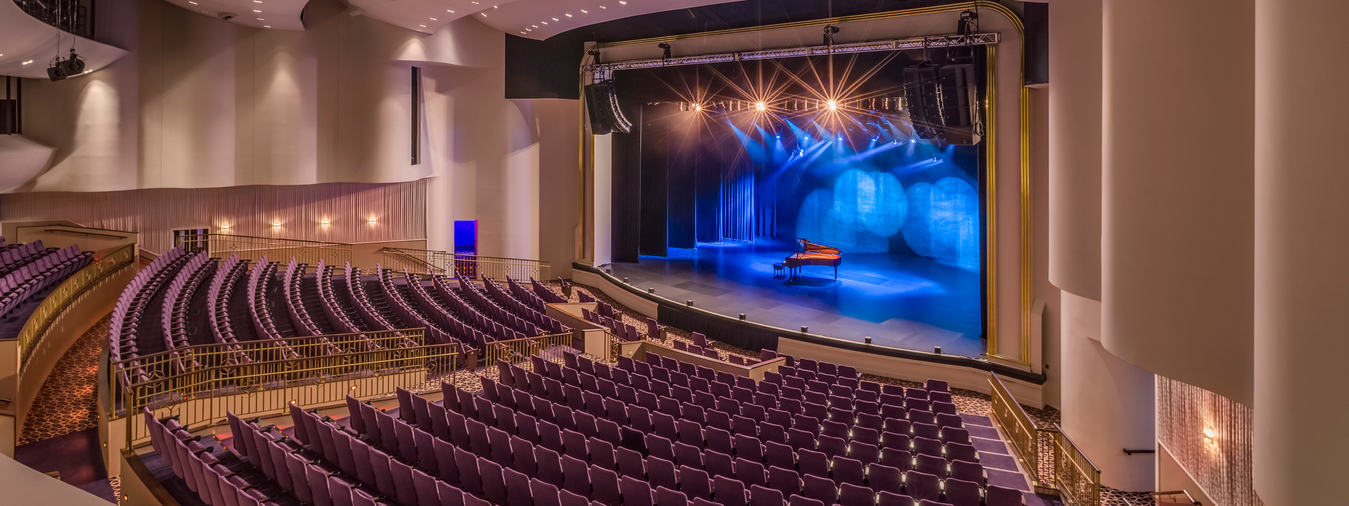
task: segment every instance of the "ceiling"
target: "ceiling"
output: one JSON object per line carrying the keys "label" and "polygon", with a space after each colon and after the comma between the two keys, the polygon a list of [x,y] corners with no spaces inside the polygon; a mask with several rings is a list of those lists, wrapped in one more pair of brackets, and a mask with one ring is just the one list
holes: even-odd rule
{"label": "ceiling", "polygon": [[470,15],[480,22],[509,34],[541,41],[556,34],[588,25],[657,12],[682,9],[726,2],[728,0],[350,0],[350,5],[359,9],[362,14],[401,27],[430,34],[452,21]]}
{"label": "ceiling", "polygon": [[228,15],[233,15],[228,21],[238,25],[261,29],[269,29],[303,31],[304,27],[301,20],[301,12],[309,0],[164,0],[169,3],[200,14],[223,19]]}
{"label": "ceiling", "polygon": [[128,52],[116,47],[80,37],[61,31],[27,14],[12,1],[0,0],[0,75],[28,78],[47,79],[48,64],[59,53],[64,59],[73,43],[79,55],[85,59],[86,73],[103,68],[124,56]]}

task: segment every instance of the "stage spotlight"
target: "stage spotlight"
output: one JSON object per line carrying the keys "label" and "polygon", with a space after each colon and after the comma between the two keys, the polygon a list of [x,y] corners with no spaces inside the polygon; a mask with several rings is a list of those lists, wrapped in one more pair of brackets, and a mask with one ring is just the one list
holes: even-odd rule
{"label": "stage spotlight", "polygon": [[836,111],[838,108],[838,104],[836,100],[828,100],[826,106],[829,111]]}
{"label": "stage spotlight", "polygon": [[702,111],[702,107],[701,104],[694,104],[694,106],[693,110],[696,112],[700,112]]}
{"label": "stage spotlight", "polygon": [[662,42],[657,46],[662,49],[662,62],[666,61],[671,57],[672,53],[672,48],[670,44]]}
{"label": "stage spotlight", "polygon": [[757,102],[755,105],[756,110],[761,111],[761,112],[766,110],[766,104],[763,102]]}

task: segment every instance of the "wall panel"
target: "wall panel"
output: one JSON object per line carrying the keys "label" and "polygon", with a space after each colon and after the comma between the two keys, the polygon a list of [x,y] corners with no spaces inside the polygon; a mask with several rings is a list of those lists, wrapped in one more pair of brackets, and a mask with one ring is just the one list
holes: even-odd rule
{"label": "wall panel", "polygon": [[1262,506],[1253,489],[1252,457],[1253,411],[1239,403],[1210,391],[1157,375],[1156,386],[1157,440],[1217,506]]}
{"label": "wall panel", "polygon": [[198,189],[152,189],[115,192],[74,193],[64,192],[11,194],[0,196],[0,215],[6,223],[52,220],[67,220],[88,227],[140,232],[142,248],[160,254],[171,247],[171,230],[205,227],[218,234],[226,224],[229,234],[352,243],[422,239],[426,237],[426,179],[407,183],[378,184],[362,183],[336,183],[300,186],[252,186]]}

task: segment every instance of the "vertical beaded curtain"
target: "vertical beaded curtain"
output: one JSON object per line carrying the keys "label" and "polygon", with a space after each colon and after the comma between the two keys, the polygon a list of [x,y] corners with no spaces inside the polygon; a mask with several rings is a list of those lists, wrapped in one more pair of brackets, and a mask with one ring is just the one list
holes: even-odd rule
{"label": "vertical beaded curtain", "polygon": [[[1157,438],[1203,490],[1215,504],[1223,506],[1263,506],[1253,489],[1252,461],[1253,413],[1251,409],[1217,394],[1188,384],[1157,376],[1156,381]],[[1205,437],[1205,428],[1211,429],[1214,437],[1210,440]]]}
{"label": "vertical beaded curtain", "polygon": [[296,186],[247,186],[199,189],[151,189],[114,192],[54,192],[7,194],[0,196],[0,218],[7,222],[50,220],[68,220],[84,226],[140,233],[141,248],[154,253],[162,253],[172,247],[172,230],[206,228],[212,233],[351,243],[425,239],[426,179],[404,183],[331,183]]}

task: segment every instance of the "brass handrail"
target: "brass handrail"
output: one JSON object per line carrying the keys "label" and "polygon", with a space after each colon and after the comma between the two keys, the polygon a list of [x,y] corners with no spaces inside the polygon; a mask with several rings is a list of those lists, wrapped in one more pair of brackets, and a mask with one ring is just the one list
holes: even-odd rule
{"label": "brass handrail", "polygon": [[990,373],[991,397],[991,411],[994,418],[1004,430],[1023,464],[1032,475],[1036,486],[1043,486],[1038,470],[1038,429],[1029,416],[1007,389],[996,373]]}
{"label": "brass handrail", "polygon": [[454,253],[445,251],[389,247],[384,247],[376,251],[383,255],[383,266],[397,270],[403,269],[420,274],[463,276],[474,278],[481,277],[523,279],[531,278],[545,280],[549,278],[550,262],[539,260]]}
{"label": "brass handrail", "polygon": [[50,327],[58,316],[66,310],[72,302],[105,278],[115,273],[124,267],[135,263],[137,245],[133,243],[122,247],[101,258],[97,258],[90,264],[68,278],[42,301],[25,323],[17,337],[20,350],[20,373],[25,369],[33,353],[41,342],[42,337]]}
{"label": "brass handrail", "polygon": [[1101,472],[1080,449],[1061,429],[1057,424],[1053,424],[1052,434],[1054,463],[1054,482],[1065,503],[1083,506],[1100,506]]}
{"label": "brass handrail", "polygon": [[211,257],[224,258],[236,253],[242,259],[255,262],[264,256],[275,258],[294,258],[301,263],[316,265],[321,259],[332,265],[340,265],[351,260],[353,246],[347,243],[250,236],[216,233],[201,234],[176,237],[174,246],[183,246],[195,250],[206,250]]}
{"label": "brass handrail", "polygon": [[502,360],[512,364],[519,364],[528,361],[531,356],[538,355],[548,360],[555,358],[561,359],[561,346],[570,349],[572,333],[562,333],[508,340],[490,342],[483,345],[480,350],[483,365],[490,367],[498,360]]}
{"label": "brass handrail", "polygon": [[[347,395],[365,399],[391,396],[398,387],[411,389],[437,387],[441,381],[456,382],[454,372],[461,367],[457,344],[423,345],[423,329],[398,330],[287,339],[283,348],[266,341],[191,346],[143,357],[108,362],[105,380],[111,392],[107,416],[110,421],[125,418],[126,445],[129,449],[148,442],[148,433],[139,417],[145,407],[157,416],[176,415],[182,425],[195,429],[221,423],[227,410],[243,417],[283,415],[291,403],[307,408],[339,405]],[[119,381],[121,371],[148,371],[144,378],[126,383]],[[296,352],[282,355],[282,349]]]}

